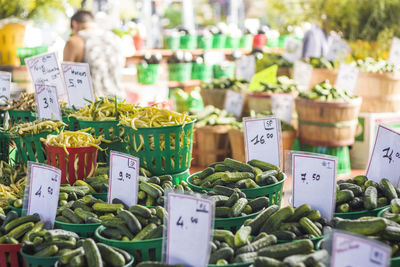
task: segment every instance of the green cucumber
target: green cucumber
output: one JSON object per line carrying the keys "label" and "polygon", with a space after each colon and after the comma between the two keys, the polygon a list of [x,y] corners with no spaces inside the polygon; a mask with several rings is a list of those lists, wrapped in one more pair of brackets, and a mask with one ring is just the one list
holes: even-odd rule
{"label": "green cucumber", "polygon": [[299,240],[299,241],[287,243],[279,244],[267,247],[262,249],[258,251],[258,256],[262,256],[274,258],[280,260],[284,259],[285,257],[297,254],[306,254],[311,253],[314,247],[313,243],[309,240]]}
{"label": "green cucumber", "polygon": [[99,249],[96,244],[93,240],[88,238],[84,240],[82,245],[85,253],[85,255],[87,262],[87,266],[90,267],[103,267],[103,264],[101,254]]}

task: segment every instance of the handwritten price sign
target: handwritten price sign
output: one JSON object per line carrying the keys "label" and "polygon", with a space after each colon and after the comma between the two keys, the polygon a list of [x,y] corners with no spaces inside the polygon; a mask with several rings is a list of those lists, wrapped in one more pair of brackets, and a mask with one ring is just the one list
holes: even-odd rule
{"label": "handwritten price sign", "polygon": [[198,266],[207,266],[210,252],[210,243],[212,235],[212,227],[214,208],[211,200],[184,194],[170,193],[167,196],[166,210],[168,210],[167,231],[165,238],[166,240],[166,246],[164,254],[167,264],[182,264],[185,266],[193,266],[193,262]]}
{"label": "handwritten price sign", "polygon": [[396,37],[394,37],[392,41],[389,57],[388,62],[389,60],[389,63],[399,66],[400,66],[400,39]]}
{"label": "handwritten price sign", "polygon": [[272,111],[275,116],[281,120],[286,122],[290,124],[292,119],[293,102],[294,98],[292,94],[272,94],[271,97],[271,101]]}
{"label": "handwritten price sign", "polygon": [[242,113],[244,102],[245,96],[242,94],[231,90],[227,90],[225,100],[224,109],[229,113],[233,114],[237,117],[241,117],[240,116]]}
{"label": "handwritten price sign", "polygon": [[38,113],[39,118],[42,119],[61,120],[62,118],[58,100],[57,93],[55,86],[35,84],[35,97],[37,105]]}
{"label": "handwritten price sign", "polygon": [[9,72],[4,72],[0,71],[0,103],[3,102],[5,101],[3,100],[9,100],[10,96],[11,75],[11,73]]}
{"label": "handwritten price sign", "polygon": [[284,48],[285,52],[282,55],[284,58],[291,62],[295,62],[295,61],[300,59],[302,54],[302,41],[295,39],[297,38],[292,37],[288,37],[285,41]]}
{"label": "handwritten price sign", "polygon": [[375,181],[375,182],[379,182],[381,178],[386,178],[390,180],[392,184],[397,185],[399,182],[400,176],[400,133],[381,125],[379,125],[377,132],[375,143],[368,167],[367,172],[367,177]]}
{"label": "handwritten price sign", "polygon": [[118,198],[127,205],[130,206],[137,204],[138,181],[139,173],[139,159],[133,156],[118,152],[114,151],[110,151],[110,177],[109,186],[108,203],[112,203],[112,199]]}
{"label": "handwritten price sign", "polygon": [[295,61],[294,66],[294,70],[293,79],[298,83],[299,89],[303,90],[307,90],[311,79],[313,69],[311,65],[307,63],[300,61]]}
{"label": "handwritten price sign", "polygon": [[250,55],[248,56],[244,56],[237,60],[236,61],[236,77],[242,79],[246,79],[244,80],[250,81],[255,73],[256,60],[255,59],[254,55]]}
{"label": "handwritten price sign", "polygon": [[[291,155],[292,163],[293,191],[292,189],[294,207],[298,207],[304,204],[309,204],[312,208],[320,211],[325,218],[332,219],[335,206],[335,194],[336,188],[335,183],[337,162],[336,158],[320,154],[312,153],[293,152]],[[313,195],[309,193],[313,191]]]}
{"label": "handwritten price sign", "polygon": [[336,79],[335,86],[336,87],[347,91],[348,93],[353,94],[355,88],[357,83],[359,73],[359,69],[348,64],[344,63],[340,64],[338,75]]}

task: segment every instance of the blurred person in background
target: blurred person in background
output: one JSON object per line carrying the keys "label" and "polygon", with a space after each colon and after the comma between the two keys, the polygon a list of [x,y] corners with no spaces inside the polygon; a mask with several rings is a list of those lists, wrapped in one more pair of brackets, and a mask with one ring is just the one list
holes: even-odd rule
{"label": "blurred person in background", "polygon": [[126,97],[124,90],[120,84],[121,72],[125,62],[122,46],[122,42],[120,38],[110,31],[103,29],[95,23],[93,14],[88,11],[78,10],[71,18],[71,26],[72,34],[70,38],[67,42],[64,48],[63,61],[80,62],[85,62],[89,64],[93,83],[94,92],[97,97],[104,96],[116,96],[122,99]]}
{"label": "blurred person in background", "polygon": [[303,58],[316,57],[322,57],[326,56],[328,52],[329,34],[330,34],[329,25],[326,15],[321,16],[321,21],[320,25],[315,24],[317,23],[312,24],[310,29],[305,33],[303,40],[302,56]]}

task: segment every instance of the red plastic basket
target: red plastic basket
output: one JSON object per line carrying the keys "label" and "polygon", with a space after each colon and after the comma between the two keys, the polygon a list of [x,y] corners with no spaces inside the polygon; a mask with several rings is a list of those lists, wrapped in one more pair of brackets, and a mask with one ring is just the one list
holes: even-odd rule
{"label": "red plastic basket", "polygon": [[21,244],[0,244],[0,266],[9,267],[17,267],[24,266],[23,263],[22,259],[19,255],[19,252],[21,248]]}
{"label": "red plastic basket", "polygon": [[[91,174],[95,173],[97,165],[97,156],[98,148],[90,146],[88,147],[80,147],[66,148],[70,155],[67,155],[63,147],[51,146],[46,145],[47,161],[49,165],[54,166],[58,168],[62,171],[61,180],[61,184],[69,183],[70,185],[74,184],[76,180],[81,180],[87,177]],[[76,159],[79,159],[76,165]]]}

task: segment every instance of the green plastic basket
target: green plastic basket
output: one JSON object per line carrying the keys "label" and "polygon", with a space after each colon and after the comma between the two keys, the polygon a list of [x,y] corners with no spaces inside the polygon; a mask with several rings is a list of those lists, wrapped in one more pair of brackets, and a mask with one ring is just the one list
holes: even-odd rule
{"label": "green plastic basket", "polygon": [[138,82],[141,84],[154,84],[158,81],[159,65],[160,64],[149,64],[145,65],[143,64],[139,64],[138,66],[137,64],[138,74]]}
{"label": "green plastic basket", "polygon": [[181,36],[180,37],[180,49],[189,49],[187,50],[195,49],[197,44],[197,36],[193,35],[183,35]]}
{"label": "green plastic basket", "polygon": [[20,252],[25,262],[25,267],[53,267],[55,263],[59,260],[59,256],[47,257],[39,257],[31,255],[25,253],[21,250]]}
{"label": "green plastic basket", "polygon": [[173,81],[184,82],[189,81],[191,78],[191,73],[192,63],[179,63],[175,64],[168,64],[168,67],[169,81]]}
{"label": "green plastic basket", "polygon": [[397,258],[392,258],[390,262],[390,267],[400,267],[400,257],[395,257]]}
{"label": "green plastic basket", "polygon": [[118,248],[122,249],[126,251],[134,256],[137,263],[141,261],[161,261],[162,248],[162,244],[163,238],[159,238],[146,240],[136,241],[127,241],[113,240],[105,238],[101,235],[102,231],[106,228],[103,226],[101,226],[96,229],[95,233],[95,237],[99,242]]}
{"label": "green plastic basket", "polygon": [[334,217],[337,217],[345,219],[357,219],[361,217],[369,216],[373,216],[374,217],[379,216],[379,213],[390,206],[391,205],[387,205],[387,206],[380,207],[372,210],[360,211],[355,212],[339,213],[334,212]]}
{"label": "green plastic basket", "polygon": [[250,262],[246,263],[235,263],[224,265],[209,264],[206,266],[211,267],[218,267],[222,266],[227,267],[247,267],[252,265],[252,263]]}
{"label": "green plastic basket", "polygon": [[10,134],[7,132],[0,131],[0,160],[5,162],[9,162],[10,146],[10,142],[11,142],[10,138]]}
{"label": "green plastic basket", "polygon": [[235,217],[231,218],[215,218],[214,221],[214,229],[220,229],[229,230],[233,232],[234,233],[243,225],[246,220],[254,218],[262,211],[263,210],[244,216]]}
{"label": "green plastic basket", "polygon": [[226,39],[225,44],[225,48],[232,49],[238,49],[240,44],[240,37],[227,36]]}
{"label": "green plastic basket", "polygon": [[226,39],[226,35],[222,34],[215,34],[213,35],[212,36],[212,48],[215,49],[223,49],[225,46]]}
{"label": "green plastic basket", "polygon": [[19,57],[21,65],[25,65],[25,63],[24,59],[30,57],[44,53],[48,52],[48,46],[38,46],[36,47],[31,47],[17,48],[17,56]]}
{"label": "green plastic basket", "polygon": [[107,192],[105,193],[91,193],[92,196],[98,199],[105,201],[107,201],[108,197],[108,193]]}
{"label": "green plastic basket", "polygon": [[[270,205],[275,204],[280,206],[282,198],[283,190],[283,186],[287,177],[284,173],[284,177],[282,180],[275,184],[264,186],[258,188],[244,189],[240,190],[245,194],[248,199],[254,199],[258,197],[268,197]],[[205,191],[211,191],[213,188],[204,188],[194,185],[192,182],[194,176],[198,176],[201,172],[198,172],[188,177],[187,181],[188,185],[193,191],[201,193]]]}
{"label": "green plastic basket", "polygon": [[246,34],[244,35],[240,38],[240,42],[239,47],[242,48],[249,50],[253,49],[252,48],[253,42],[253,36],[250,34]]}
{"label": "green plastic basket", "polygon": [[92,134],[97,138],[102,135],[106,140],[111,140],[111,143],[102,142],[100,145],[101,148],[105,149],[105,151],[98,151],[98,159],[97,157],[98,162],[109,163],[109,154],[111,150],[122,152],[126,152],[125,151],[126,144],[123,143],[120,137],[123,127],[118,126],[119,121],[87,121],[78,119],[79,128],[82,129],[88,128],[92,128],[93,130]]}
{"label": "green plastic basket", "polygon": [[4,122],[5,116],[7,112],[6,110],[1,110],[0,108],[0,127],[4,125]]}
{"label": "green plastic basket", "polygon": [[51,132],[43,132],[38,134],[12,137],[12,138],[16,144],[18,151],[18,156],[22,161],[24,163],[30,161],[42,163],[46,163],[46,154],[44,146],[40,140],[41,137],[45,139],[48,135],[56,133],[55,131]]}
{"label": "green plastic basket", "polygon": [[180,44],[180,40],[179,36],[165,36],[164,39],[164,48],[168,49],[175,50],[179,49]]}
{"label": "green plastic basket", "polygon": [[56,220],[54,224],[54,228],[59,229],[61,229],[77,233],[80,237],[93,237],[96,230],[101,224],[101,223],[80,224],[65,223]]}
{"label": "green plastic basket", "polygon": [[180,181],[186,181],[187,179],[190,175],[190,170],[188,169],[184,171],[183,172],[174,174],[170,174],[172,177],[172,181],[174,185],[176,185],[180,183]]}
{"label": "green plastic basket", "polygon": [[9,110],[8,112],[10,119],[10,123],[8,123],[12,126],[18,123],[32,122],[33,121],[37,119],[37,117],[36,112],[32,111],[18,110]]}
{"label": "green plastic basket", "polygon": [[205,82],[211,81],[213,76],[213,71],[212,65],[204,64],[205,63],[201,64],[193,64],[192,66],[192,70],[191,79],[194,80],[199,80]]}
{"label": "green plastic basket", "polygon": [[67,123],[68,130],[72,131],[76,131],[79,130],[79,126],[78,121],[75,117],[69,116],[64,116],[63,115],[62,120],[66,125]]}
{"label": "green plastic basket", "polygon": [[[137,130],[127,126],[125,126],[124,139],[128,146],[129,153],[139,158],[140,158],[140,166],[145,168],[150,171],[153,175],[176,174],[184,172],[189,169],[192,156],[193,134],[194,121],[183,125],[161,127],[143,128],[137,128]],[[150,140],[154,140],[153,146]],[[166,144],[163,146],[160,144]]]}
{"label": "green plastic basket", "polygon": [[[321,242],[324,238],[324,236],[320,236],[322,237],[316,237],[308,239],[313,242],[314,246],[315,249],[318,250]],[[278,240],[277,242],[278,244],[294,242],[301,240],[301,239],[297,240]]]}
{"label": "green plastic basket", "polygon": [[22,212],[22,208],[17,208],[11,205],[8,205],[9,209],[16,212],[18,215],[19,216],[21,216]]}
{"label": "green plastic basket", "polygon": [[[132,267],[134,262],[134,257],[132,257],[132,260],[125,265],[121,267]],[[55,267],[59,267],[63,266],[58,262],[60,261],[57,261],[54,266]]]}
{"label": "green plastic basket", "polygon": [[214,79],[218,79],[223,77],[227,77],[227,78],[236,76],[235,75],[235,63],[233,62],[225,62],[224,64],[218,65],[213,65],[213,75]]}
{"label": "green plastic basket", "polygon": [[212,36],[208,36],[198,35],[197,38],[197,48],[205,50],[211,49],[212,47],[213,38]]}

